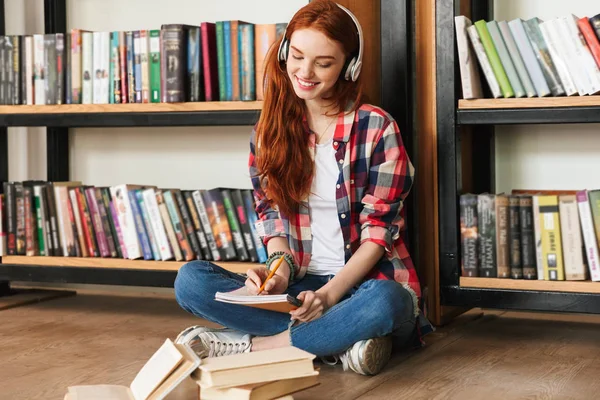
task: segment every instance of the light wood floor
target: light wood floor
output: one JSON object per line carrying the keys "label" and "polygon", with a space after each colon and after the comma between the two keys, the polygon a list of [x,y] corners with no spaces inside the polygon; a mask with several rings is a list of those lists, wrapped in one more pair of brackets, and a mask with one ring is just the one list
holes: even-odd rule
{"label": "light wood floor", "polygon": [[[341,366],[321,365],[321,385],[294,395],[294,399],[522,399],[594,399],[600,391],[600,316],[539,314],[473,310],[449,325],[428,336],[428,345],[422,349],[396,355],[381,374],[372,378],[342,371]],[[138,370],[167,337],[174,338],[180,330],[199,321],[182,311],[172,298],[117,296],[80,294],[0,311],[0,398],[9,400],[34,399],[62,399],[69,385],[107,383],[128,385]],[[183,386],[173,399],[194,399],[193,386]]]}

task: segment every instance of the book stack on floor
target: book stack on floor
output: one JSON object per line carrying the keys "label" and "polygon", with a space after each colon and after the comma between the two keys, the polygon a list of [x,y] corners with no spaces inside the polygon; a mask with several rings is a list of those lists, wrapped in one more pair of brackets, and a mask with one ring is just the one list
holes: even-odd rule
{"label": "book stack on floor", "polygon": [[124,258],[129,259],[190,261],[195,259],[213,261],[266,262],[266,251],[253,223],[257,220],[252,189],[221,188],[189,190],[163,189],[152,186],[122,184],[108,187],[97,187],[75,182],[26,181],[22,182],[5,182],[3,186],[4,193],[0,195],[0,255]]}
{"label": "book stack on floor", "polygon": [[178,24],[164,24],[155,28],[121,31],[91,31],[75,27],[70,32],[27,35],[0,35],[0,104],[13,105],[155,103],[215,101],[248,101],[263,100],[264,61],[269,49],[284,32],[288,23],[257,24],[236,19],[211,22],[200,22],[194,25]]}
{"label": "book stack on floor", "polygon": [[313,366],[314,355],[294,347],[290,347],[211,358],[200,359],[188,345],[175,344],[170,339],[166,339],[162,346],[154,353],[136,375],[129,386],[109,384],[86,384],[69,386],[63,400],[134,400],[189,399],[196,398],[204,400],[227,399],[231,400],[244,399],[253,400],[294,399],[290,394],[318,385],[319,372]]}
{"label": "book stack on floor", "polygon": [[510,193],[490,194],[486,193],[478,194],[465,193],[460,196],[461,254],[461,276],[468,277],[530,279],[560,281],[568,280],[575,281],[587,280],[600,281],[599,249],[600,245],[600,190],[540,190],[514,190]]}
{"label": "book stack on floor", "polygon": [[314,369],[313,362],[315,355],[294,347],[285,347],[276,349],[212,358],[203,359],[199,368],[192,373],[192,377],[200,388],[199,395],[199,400],[264,400],[290,398],[291,394],[319,384],[319,371]]}
{"label": "book stack on floor", "polygon": [[455,27],[462,86],[463,99],[475,99],[484,97],[479,70],[482,71],[493,98],[507,98],[585,95],[592,95],[600,93],[600,14],[592,17],[580,17],[570,14],[545,21],[538,18],[523,20],[519,18],[508,21],[488,21],[480,20],[473,23],[465,16],[455,16]]}

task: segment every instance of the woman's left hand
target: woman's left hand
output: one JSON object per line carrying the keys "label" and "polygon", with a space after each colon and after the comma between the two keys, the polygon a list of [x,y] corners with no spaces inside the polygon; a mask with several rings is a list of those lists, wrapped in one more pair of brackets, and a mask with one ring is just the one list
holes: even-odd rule
{"label": "woman's left hand", "polygon": [[290,311],[290,315],[292,316],[292,320],[297,320],[303,322],[308,322],[319,318],[331,305],[327,304],[329,303],[327,296],[322,292],[304,291],[298,294],[297,298],[303,302],[303,305],[295,310]]}

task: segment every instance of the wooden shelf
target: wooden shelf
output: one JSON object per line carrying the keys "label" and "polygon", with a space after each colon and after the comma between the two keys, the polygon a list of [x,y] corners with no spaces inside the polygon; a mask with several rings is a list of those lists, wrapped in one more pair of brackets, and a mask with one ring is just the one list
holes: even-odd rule
{"label": "wooden shelf", "polygon": [[91,113],[95,114],[100,113],[122,113],[141,112],[146,113],[179,112],[214,111],[261,110],[263,101],[217,101],[215,102],[195,102],[173,103],[136,103],[114,104],[72,104],[50,105],[0,105],[0,114],[58,114]]}
{"label": "wooden shelf", "polygon": [[[176,271],[186,262],[166,261],[140,260],[135,260],[112,258],[101,258],[91,257],[87,258],[73,257],[56,257],[34,256],[4,256],[2,259],[2,264],[9,265],[18,265],[25,266],[29,265],[38,266],[63,267],[96,268],[117,269],[140,270],[171,271]],[[251,267],[258,264],[246,262],[228,261],[222,262],[218,261],[214,263],[232,272],[239,273],[245,273]]]}
{"label": "wooden shelf", "polygon": [[495,109],[522,108],[573,107],[600,107],[600,96],[572,96],[568,97],[548,97],[520,98],[476,99],[470,100],[460,99],[458,105],[459,110],[480,109]]}
{"label": "wooden shelf", "polygon": [[600,294],[600,282],[586,281],[556,281],[534,280],[525,280],[477,277],[460,277],[460,288],[473,288],[482,289],[505,290],[536,291],[568,292],[571,293],[591,293]]}
{"label": "wooden shelf", "polygon": [[226,125],[252,125],[257,123],[263,101],[218,101],[216,102],[154,103],[98,104],[27,105],[18,105],[0,106],[0,126],[41,126],[64,127],[125,127],[148,126],[203,126]]}

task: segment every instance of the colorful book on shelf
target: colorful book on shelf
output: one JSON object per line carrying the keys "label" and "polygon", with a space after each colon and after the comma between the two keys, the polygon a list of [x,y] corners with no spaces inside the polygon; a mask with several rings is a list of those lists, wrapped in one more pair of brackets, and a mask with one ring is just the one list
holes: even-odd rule
{"label": "colorful book on shelf", "polygon": [[504,97],[507,98],[515,96],[513,89],[509,81],[493,41],[488,30],[485,20],[478,20],[474,25],[479,35],[481,42],[490,62],[491,67],[497,79]]}

